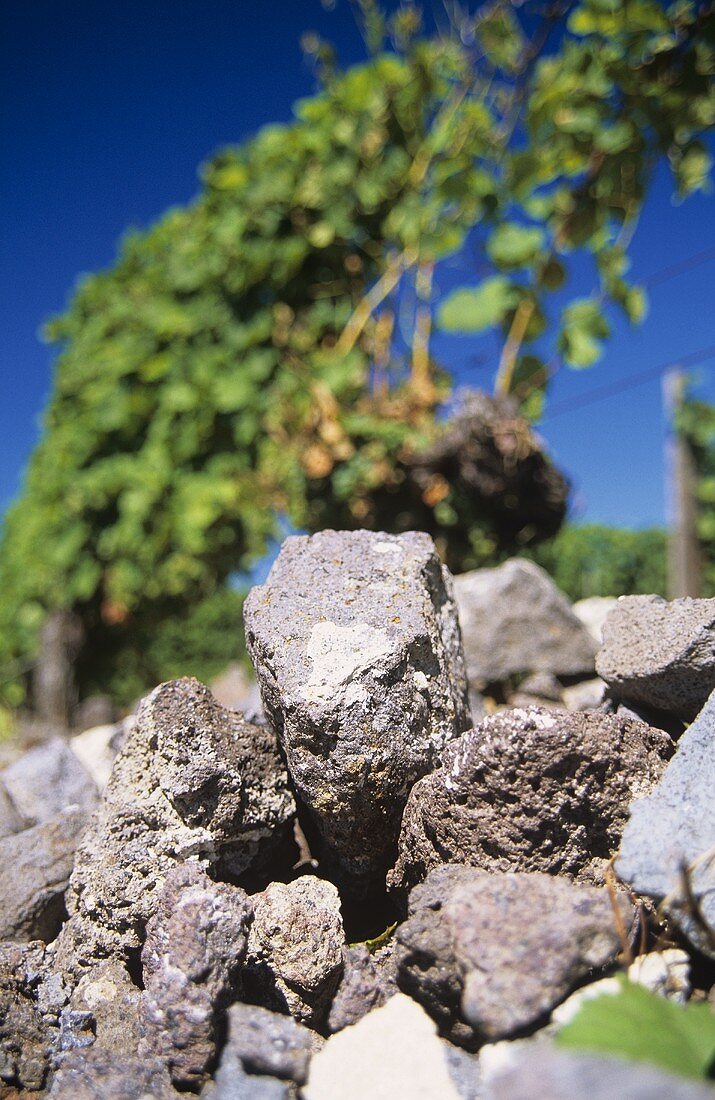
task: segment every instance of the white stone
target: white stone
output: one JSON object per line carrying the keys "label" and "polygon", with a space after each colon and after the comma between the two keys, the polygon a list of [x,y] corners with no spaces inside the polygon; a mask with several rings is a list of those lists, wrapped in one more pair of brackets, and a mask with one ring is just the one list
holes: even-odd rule
{"label": "white stone", "polygon": [[404,994],[396,994],[383,1006],[370,1012],[357,1023],[330,1037],[323,1048],[312,1059],[308,1081],[303,1090],[304,1100],[459,1100],[459,1094],[450,1076],[447,1061],[447,1044],[438,1037],[435,1024],[420,1006]]}

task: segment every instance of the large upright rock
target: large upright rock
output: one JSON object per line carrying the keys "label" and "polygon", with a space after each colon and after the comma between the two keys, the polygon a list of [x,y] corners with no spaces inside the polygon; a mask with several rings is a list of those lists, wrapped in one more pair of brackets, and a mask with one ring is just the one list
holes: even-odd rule
{"label": "large upright rock", "polygon": [[690,939],[701,951],[715,958],[715,697],[714,690],[704,709],[680,739],[675,753],[655,790],[633,803],[616,865],[617,873],[638,892],[662,902]]}
{"label": "large upright rock", "polygon": [[142,702],[136,722],[116,760],[102,805],[85,835],[77,855],[67,902],[72,917],[60,935],[58,965],[73,969],[91,967],[99,957],[125,958],[142,945],[147,921],[155,911],[166,875],[177,864],[193,858],[210,865],[230,854],[233,873],[240,873],[265,855],[292,820],[294,805],[272,731],[247,723],[239,714],[221,709],[205,686],[191,678],[161,684]]}
{"label": "large upright rock", "polygon": [[682,598],[669,602],[656,595],[622,596],[604,624],[603,645],[597,657],[597,672],[610,686],[614,695],[628,702],[638,703],[667,712],[687,721],[692,719],[704,705],[715,684],[715,599]]}
{"label": "large upright rock", "polygon": [[445,863],[465,863],[490,871],[538,871],[568,875],[588,881],[598,880],[608,859],[618,847],[632,798],[655,787],[673,747],[669,735],[636,720],[595,713],[557,713],[538,706],[496,713],[448,746],[442,767],[418,782],[412,789],[403,818],[397,863],[389,878],[390,884],[403,890],[420,882],[431,869]]}
{"label": "large upright rock", "polygon": [[463,638],[469,684],[478,691],[489,683],[505,680],[512,675],[536,672],[548,672],[557,675],[592,674],[597,645],[587,629],[573,612],[569,603],[545,571],[531,561],[512,558],[497,568],[477,570],[454,577],[454,588]]}
{"label": "large upright rock", "polygon": [[378,882],[390,863],[404,803],[413,783],[439,763],[445,744],[469,726],[463,656],[449,573],[441,566],[430,537],[416,532],[395,536],[378,533],[326,531],[313,536],[287,538],[265,585],[253,589],[245,603],[246,642],[258,676],[266,712],[280,733],[290,774],[322,837],[325,859],[336,864],[344,879],[356,889]]}

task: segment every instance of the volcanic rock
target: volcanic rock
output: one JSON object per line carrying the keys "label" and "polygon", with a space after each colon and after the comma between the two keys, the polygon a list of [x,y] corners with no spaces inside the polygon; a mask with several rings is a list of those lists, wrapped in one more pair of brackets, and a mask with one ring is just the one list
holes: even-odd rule
{"label": "volcanic rock", "polygon": [[446,748],[443,767],[418,782],[412,789],[404,814],[397,862],[388,879],[390,886],[407,889],[423,879],[429,870],[444,863],[459,862],[491,871],[545,871],[598,882],[606,862],[618,846],[632,797],[650,791],[661,775],[673,745],[668,735],[643,723],[597,713],[558,713],[532,706],[494,714]]}
{"label": "volcanic rock", "polygon": [[78,843],[87,823],[86,815],[77,807],[67,809],[50,819],[22,832],[0,839],[0,940],[26,940],[41,939],[49,942],[57,935],[65,915],[64,900]]}
{"label": "volcanic rock", "polygon": [[476,570],[454,577],[454,587],[463,639],[468,678],[471,686],[480,691],[488,684],[505,680],[516,674],[543,672],[559,675],[593,674],[597,645],[581,621],[575,616],[567,599],[543,569],[528,560],[512,559],[497,568]]}
{"label": "volcanic rock", "polygon": [[715,763],[715,694],[714,690],[701,713],[681,737],[673,757],[655,789],[632,804],[616,865],[617,873],[638,892],[660,902],[667,898],[666,908],[688,937],[702,951],[715,959]]}
{"label": "volcanic rock", "polygon": [[328,1019],[329,1032],[336,1032],[356,1023],[371,1010],[384,1004],[397,992],[396,973],[391,945],[372,955],[363,943],[343,949],[343,975],[331,1007]]}
{"label": "volcanic rock", "polygon": [[432,872],[410,895],[410,916],[396,931],[395,953],[400,987],[423,1004],[451,1040],[473,1049],[483,1042],[508,1037],[540,1022],[590,971],[614,963],[634,910],[623,898],[615,906],[607,890],[575,885],[564,878],[537,873],[489,874],[467,866],[448,865]]}
{"label": "volcanic rock", "polygon": [[218,707],[207,688],[192,678],[163,683],[142,702],[135,724],[117,758],[102,803],[78,851],[67,899],[71,918],[61,932],[57,966],[80,972],[105,956],[126,959],[142,945],[146,923],[155,910],[169,869],[192,858],[211,864],[231,853],[234,871],[243,871],[273,849],[275,838],[290,828],[294,805],[273,735],[267,728],[251,726],[241,716]]}
{"label": "volcanic rock", "polygon": [[260,894],[253,896],[254,918],[249,934],[247,959],[243,979],[246,999],[273,1010],[287,1012],[302,1022],[319,1027],[324,1021],[341,975],[344,938],[338,890],[330,883],[308,875],[287,884],[273,882]]}
{"label": "volcanic rock", "polygon": [[622,596],[605,624],[603,645],[597,657],[597,672],[610,686],[613,695],[627,702],[641,703],[650,708],[660,709],[687,721],[693,719],[704,705],[715,684],[715,599],[679,599],[669,602],[656,595]]}
{"label": "volcanic rock", "polygon": [[67,741],[61,738],[56,738],[26,752],[0,773],[0,783],[20,816],[27,825],[35,825],[49,820],[70,806],[77,806],[87,817],[93,812],[99,801],[98,789],[90,774],[72,751]]}
{"label": "volcanic rock", "polygon": [[174,1084],[182,1088],[195,1087],[205,1082],[208,1068],[215,1057],[218,1021],[234,991],[236,973],[245,953],[252,906],[241,888],[213,882],[195,862],[174,866],[167,874],[157,909],[147,925],[146,940],[142,950],[142,970],[145,989],[141,999],[141,1019],[147,1039],[146,1048],[166,1061]]}
{"label": "volcanic rock", "polygon": [[431,538],[418,532],[395,536],[364,531],[344,532],[325,531],[312,537],[287,538],[264,586],[253,588],[244,605],[247,643],[261,689],[265,711],[280,734],[292,780],[322,839],[324,861],[333,864],[356,893],[377,884],[392,861],[401,812],[411,785],[438,764],[445,744],[470,725],[461,645],[449,574],[439,563]]}

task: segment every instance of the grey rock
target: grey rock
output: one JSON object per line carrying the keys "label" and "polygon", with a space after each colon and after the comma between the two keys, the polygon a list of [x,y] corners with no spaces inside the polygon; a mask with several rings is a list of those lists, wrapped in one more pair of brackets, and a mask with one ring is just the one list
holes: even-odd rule
{"label": "grey rock", "polygon": [[593,673],[597,645],[582,623],[574,614],[568,601],[544,570],[528,560],[513,559],[496,568],[476,570],[453,578],[470,685],[479,691],[488,684],[505,680],[516,674],[547,672],[558,676]]}
{"label": "grey rock", "polygon": [[538,707],[502,711],[447,746],[443,767],[418,782],[412,789],[404,814],[397,862],[388,879],[390,886],[405,890],[423,879],[429,870],[444,863],[457,862],[495,871],[541,871],[578,877],[586,881],[599,881],[608,858],[617,850],[632,798],[652,789],[662,773],[673,745],[668,735],[645,724],[598,713],[561,714]]}
{"label": "grey rock", "polygon": [[303,1090],[303,1100],[395,1100],[399,1097],[412,1100],[457,1100],[470,1094],[459,1091],[455,1062],[450,1063],[449,1045],[437,1036],[435,1025],[420,1006],[402,994],[397,994],[380,1007],[373,1010],[353,1026],[329,1037],[324,1047],[312,1059],[307,1083]]}
{"label": "grey rock", "polygon": [[231,1006],[228,1012],[228,1040],[222,1056],[222,1063],[227,1055],[227,1048],[236,1057],[247,1074],[268,1076],[301,1085],[307,1080],[309,1063],[313,1054],[322,1044],[322,1040],[317,1034],[290,1017],[257,1006],[238,1003]]}
{"label": "grey rock", "polygon": [[10,798],[2,786],[0,777],[0,840],[4,837],[13,835],[21,831],[27,826],[27,822],[23,818],[18,812]]}
{"label": "grey rock", "polygon": [[288,884],[273,882],[260,894],[253,896],[254,920],[249,933],[248,952],[243,980],[248,999],[273,1010],[287,1012],[302,1022],[319,1027],[324,1021],[341,975],[344,938],[338,890],[330,883],[311,876],[304,876]]}
{"label": "grey rock", "polygon": [[650,1064],[621,1060],[591,1053],[561,1050],[543,1041],[502,1044],[495,1058],[482,1058],[483,1100],[572,1100],[585,1096],[592,1100],[713,1100],[713,1088],[705,1083],[673,1075]]}
{"label": "grey rock", "polygon": [[622,596],[605,624],[603,645],[597,657],[597,672],[610,686],[613,694],[627,702],[641,703],[651,708],[663,710],[685,720],[691,720],[704,705],[715,683],[715,599],[677,599],[671,602],[652,596]]}
{"label": "grey rock", "polygon": [[53,1077],[48,1094],[50,1100],[151,1100],[175,1100],[180,1095],[172,1087],[165,1067],[160,1060],[114,1051],[94,1045],[69,1051],[63,1058]]}
{"label": "grey rock", "polygon": [[78,808],[71,808],[36,826],[0,840],[0,940],[18,941],[40,939],[50,942],[59,932],[64,916],[64,897],[72,869],[77,846],[86,825],[86,815]]}
{"label": "grey rock", "polygon": [[459,631],[448,572],[440,564],[431,538],[414,532],[398,536],[363,531],[343,532],[325,531],[312,537],[288,537],[265,585],[252,589],[244,608],[247,643],[261,689],[266,714],[280,733],[291,777],[323,840],[323,861],[335,864],[346,884],[357,892],[378,885],[393,858],[400,817],[411,784],[437,764],[446,743],[469,726],[466,685]]}
{"label": "grey rock", "polygon": [[91,776],[71,750],[67,741],[61,738],[54,739],[26,752],[0,774],[0,781],[18,813],[28,825],[34,825],[51,819],[69,806],[77,806],[87,816],[93,812],[99,801],[98,789]]}
{"label": "grey rock", "polygon": [[167,1063],[173,1083],[182,1088],[196,1088],[208,1079],[207,1069],[215,1058],[218,1023],[235,990],[236,974],[245,954],[251,907],[246,894],[240,888],[212,881],[201,867],[193,862],[173,867],[167,874],[157,909],[147,925],[146,939],[142,952],[142,969],[145,988],[141,998],[141,1019],[146,1040],[139,1051],[147,1050]]}
{"label": "grey rock", "polygon": [[61,934],[56,965],[78,975],[107,956],[127,960],[142,944],[147,921],[155,912],[166,875],[174,865],[196,858],[210,865],[231,854],[235,871],[241,871],[263,858],[290,827],[294,804],[272,731],[248,724],[239,714],[218,707],[207,688],[191,678],[162,684],[145,699],[114,766],[102,803],[78,851],[66,903],[71,915]]}
{"label": "grey rock", "polygon": [[[646,895],[660,902],[667,898],[666,908],[688,937],[702,951],[715,959],[715,861],[715,694],[714,690],[701,713],[680,739],[673,757],[655,789],[632,804],[616,865],[617,873],[640,894]],[[687,871],[690,893],[697,900],[701,916],[709,927],[710,931],[694,911],[684,881],[683,870]]]}
{"label": "grey rock", "polygon": [[537,873],[490,874],[465,866],[449,865],[435,870],[410,896],[410,917],[397,929],[395,951],[400,987],[423,1004],[451,1040],[472,1050],[487,1041],[508,1037],[537,1024],[591,971],[614,963],[622,944],[618,930],[629,929],[634,909],[623,897],[617,901],[617,915],[608,890],[576,885],[564,878]]}
{"label": "grey rock", "polygon": [[0,944],[0,1095],[5,1095],[3,1087],[34,1091],[42,1089],[48,1071],[51,1037],[37,1002],[37,994],[43,959],[43,944],[33,943],[24,945]]}
{"label": "grey rock", "polygon": [[379,1007],[398,991],[396,981],[396,971],[391,947],[373,955],[363,943],[343,949],[343,975],[332,1004],[328,1019],[328,1028],[331,1033],[354,1024],[375,1007]]}
{"label": "grey rock", "polygon": [[291,1082],[263,1074],[249,1074],[245,1069],[237,1053],[229,1043],[225,1047],[213,1082],[209,1083],[201,1092],[201,1100],[297,1100],[297,1090]]}
{"label": "grey rock", "polygon": [[599,647],[603,638],[603,628],[608,617],[618,604],[618,597],[612,596],[595,596],[582,599],[573,604],[572,608],[573,612],[585,626]]}

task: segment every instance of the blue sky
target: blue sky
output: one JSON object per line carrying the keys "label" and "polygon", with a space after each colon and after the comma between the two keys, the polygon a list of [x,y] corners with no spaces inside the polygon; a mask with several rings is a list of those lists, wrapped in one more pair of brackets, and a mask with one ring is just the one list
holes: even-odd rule
{"label": "blue sky", "polygon": [[[18,491],[25,462],[38,436],[40,415],[51,385],[52,351],[37,339],[41,321],[63,307],[79,274],[111,264],[120,238],[129,227],[145,226],[169,207],[196,195],[198,164],[222,145],[239,142],[265,123],[289,119],[293,101],[313,90],[313,79],[298,48],[301,32],[315,28],[336,43],[343,63],[359,60],[363,49],[346,0],[327,13],[319,0],[138,0],[25,0],[4,7],[0,40],[0,140],[3,153],[0,193],[4,222],[0,250],[3,320],[0,332],[0,511]],[[579,408],[569,407],[599,388],[715,345],[715,210],[712,197],[697,196],[681,206],[673,205],[666,170],[661,171],[647,204],[632,249],[634,278],[645,278],[710,251],[710,258],[652,287],[649,317],[638,329],[617,321],[604,360],[590,372],[559,372],[551,399],[553,411],[540,430],[574,484],[574,515],[580,519],[635,527],[658,523],[664,519],[663,460],[664,425],[659,379]],[[461,338],[439,338],[435,349],[461,382],[477,385],[493,365],[491,346]],[[701,369],[701,392],[715,401],[715,355]],[[587,294],[592,284],[585,264],[579,264],[574,290]]]}

